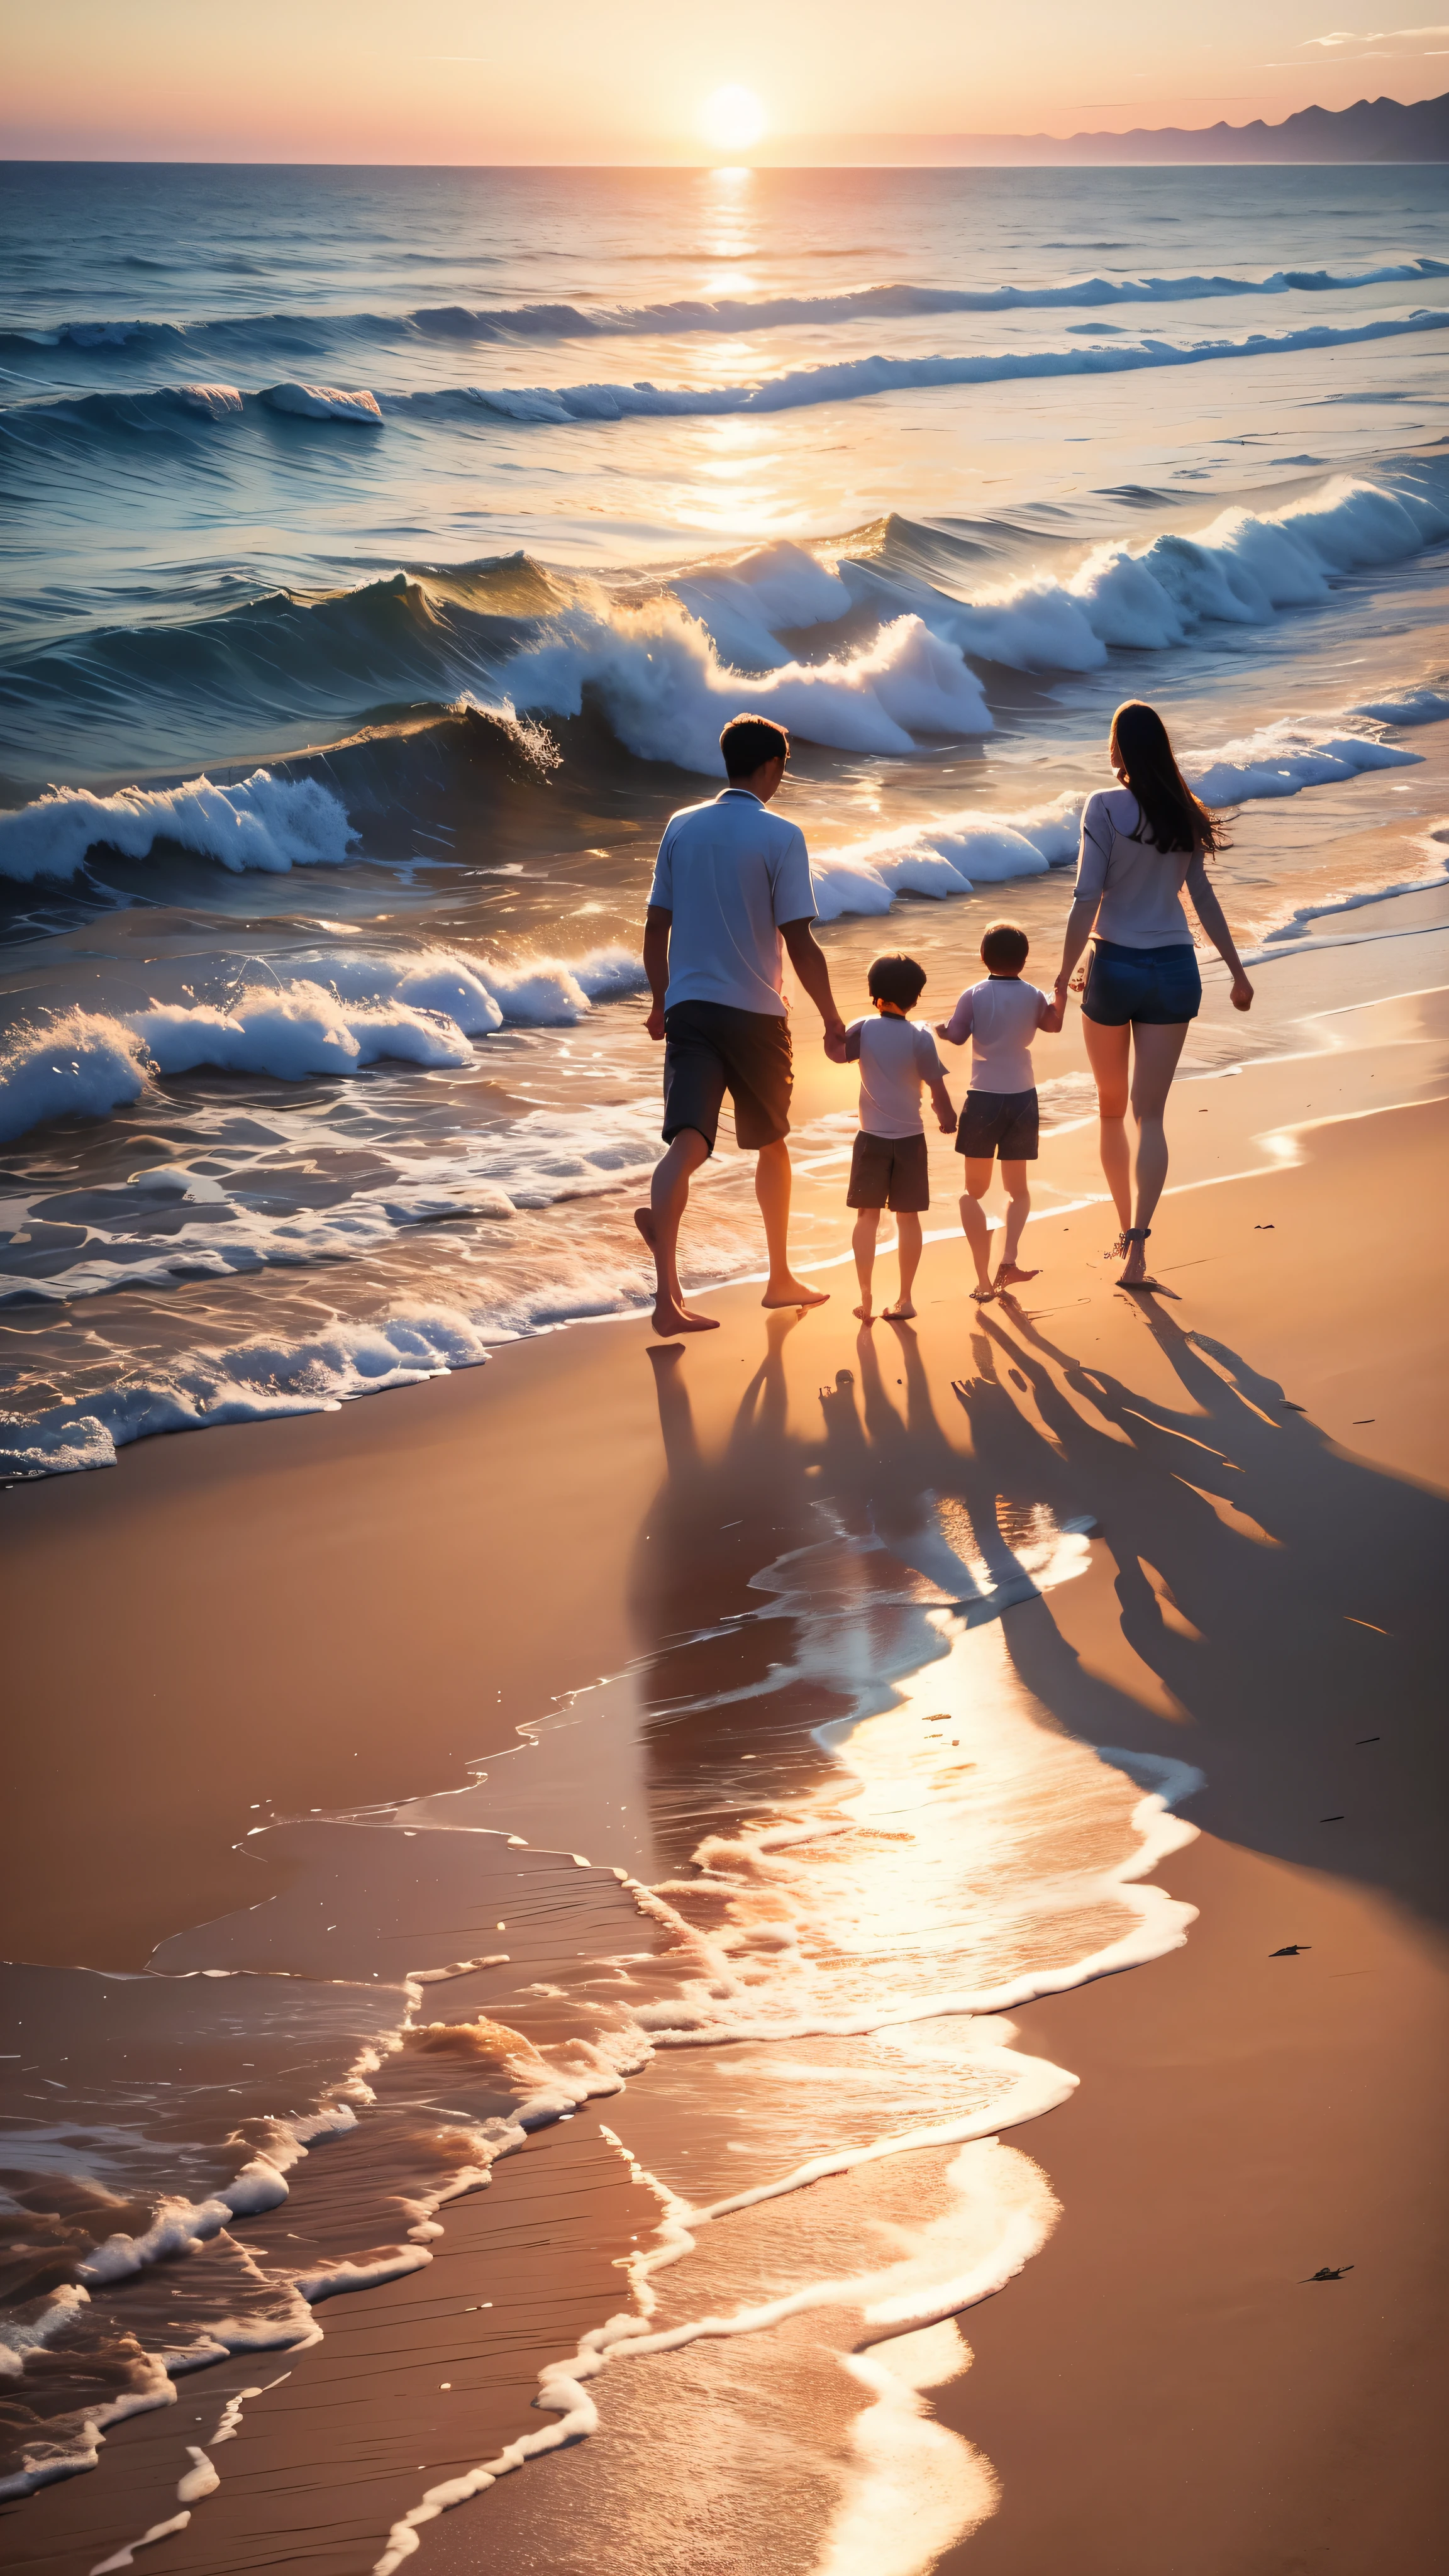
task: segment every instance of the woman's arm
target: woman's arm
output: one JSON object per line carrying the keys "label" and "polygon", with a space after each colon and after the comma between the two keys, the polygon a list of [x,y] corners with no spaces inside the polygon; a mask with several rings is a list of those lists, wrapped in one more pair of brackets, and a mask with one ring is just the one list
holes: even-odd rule
{"label": "woman's arm", "polygon": [[1250,1008],[1254,997],[1252,985],[1244,971],[1215,890],[1210,882],[1202,852],[1197,852],[1188,871],[1186,887],[1202,928],[1226,964],[1233,979],[1230,997],[1234,1007],[1245,1012]]}
{"label": "woman's arm", "polygon": [[1071,981],[1075,968],[1091,934],[1100,905],[1100,893],[1076,896],[1069,912],[1064,934],[1062,964],[1056,979],[1055,991],[1058,999],[1063,997]]}
{"label": "woman's arm", "polygon": [[1074,894],[1065,929],[1062,962],[1056,981],[1056,994],[1064,1009],[1064,996],[1093,929],[1105,889],[1115,826],[1104,792],[1089,797],[1083,811]]}

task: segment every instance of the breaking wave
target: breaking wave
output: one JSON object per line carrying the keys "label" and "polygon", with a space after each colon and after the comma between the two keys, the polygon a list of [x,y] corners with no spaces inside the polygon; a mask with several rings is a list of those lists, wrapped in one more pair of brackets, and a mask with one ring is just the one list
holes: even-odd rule
{"label": "breaking wave", "polygon": [[1254,333],[1240,341],[1217,339],[1178,345],[1159,340],[1053,350],[1010,351],[952,356],[888,357],[877,355],[800,369],[764,381],[703,387],[659,387],[649,384],[600,383],[532,388],[478,387],[386,398],[386,409],[428,412],[468,401],[519,424],[559,425],[635,418],[690,417],[769,412],[930,388],[959,387],[1053,377],[1097,376],[1334,348],[1449,327],[1449,310],[1427,308],[1406,316],[1387,316],[1356,326],[1309,325],[1277,334]]}
{"label": "breaking wave", "polygon": [[16,355],[58,347],[98,354],[137,347],[171,353],[202,350],[233,355],[283,346],[311,356],[340,341],[394,346],[412,339],[496,342],[742,331],[943,315],[1196,302],[1243,296],[1340,293],[1435,280],[1449,275],[1449,263],[1422,256],[1361,270],[1287,269],[1253,277],[1192,273],[1161,277],[1090,277],[1038,285],[926,286],[887,282],[830,295],[689,299],[640,305],[545,302],[492,309],[453,305],[419,308],[397,315],[361,312],[333,316],[278,313],[174,323],[142,318],[60,322],[44,328],[0,332],[0,348]]}
{"label": "breaking wave", "polygon": [[[787,541],[623,587],[512,557],[402,572],[319,597],[274,594],[188,624],[102,630],[13,664],[0,683],[14,738],[77,724],[156,741],[158,761],[234,727],[357,726],[380,701],[391,731],[287,765],[289,780],[318,790],[310,802],[254,779],[222,790],[198,780],[159,793],[175,803],[169,836],[234,866],[285,867],[342,857],[349,846],[332,788],[356,811],[348,776],[369,770],[365,801],[407,800],[405,781],[381,772],[402,761],[399,708],[457,716],[459,756],[494,761],[500,782],[535,786],[557,766],[557,746],[517,717],[570,718],[591,697],[634,755],[720,775],[716,736],[724,716],[749,703],[827,747],[901,754],[921,735],[987,733],[993,719],[977,665],[1073,674],[1103,667],[1112,651],[1162,652],[1216,625],[1250,627],[1327,602],[1344,578],[1397,564],[1449,537],[1449,484],[1438,464],[1413,462],[1369,479],[1342,475],[1276,510],[1228,508],[1192,531],[1174,525],[1146,539],[1110,538],[1075,553],[1005,526],[986,546],[898,518],[814,549]],[[64,875],[107,833],[130,854],[161,831],[164,801],[135,788],[108,800],[64,790],[0,821],[0,876]],[[1414,684],[1358,712],[1393,724],[1435,721],[1443,691]],[[1027,559],[1006,575],[981,561],[1009,548]],[[801,662],[797,638],[818,635],[826,652]]]}

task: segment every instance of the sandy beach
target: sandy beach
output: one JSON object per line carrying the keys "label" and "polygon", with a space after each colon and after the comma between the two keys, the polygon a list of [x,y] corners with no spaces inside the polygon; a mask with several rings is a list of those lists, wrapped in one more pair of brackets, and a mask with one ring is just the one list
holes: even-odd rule
{"label": "sandy beach", "polygon": [[[749,1284],[713,1293],[718,1333],[652,1350],[642,1320],[586,1326],[501,1348],[485,1367],[343,1411],[137,1445],[111,1470],[6,1491],[3,1589],[22,1735],[11,1790],[27,1820],[0,1893],[5,1953],[35,1966],[191,1978],[352,1980],[347,1993],[413,1975],[412,2029],[353,2135],[312,2155],[287,2204],[219,2240],[276,2252],[283,2225],[336,2259],[393,2238],[426,2121],[481,2105],[459,2031],[504,2028],[477,2076],[496,2112],[537,2088],[538,2050],[578,2079],[573,2106],[442,2211],[431,2262],[321,2306],[322,2340],[225,2358],[108,2433],[98,2468],[5,2508],[8,2563],[72,2576],[174,2513],[178,2473],[229,2397],[261,2387],[164,2563],[179,2576],[293,2563],[360,2576],[427,2493],[538,2430],[536,2378],[635,2297],[660,2218],[754,2192],[651,2283],[662,2327],[793,2299],[778,2323],[615,2361],[592,2384],[599,2429],[418,2528],[424,2566],[668,2571],[901,2569],[1182,2576],[1430,2576],[1441,2519],[1445,1950],[1441,1731],[1446,1429],[1440,1298],[1449,1051],[1438,896],[1332,922],[1264,973],[1299,1017],[1337,1013],[1335,1044],[1179,1085],[1152,1301],[1113,1289],[1090,1126],[1047,1139],[1024,1297],[973,1311],[960,1239],[927,1240],[915,1327],[859,1333],[843,1268],[822,1311],[763,1318]],[[619,1995],[677,1995],[683,1935],[714,1919],[706,1841],[758,1948],[771,1906],[795,1925],[778,2031],[744,2021],[623,2067]],[[948,1926],[962,1876],[1003,1922],[1030,1900],[971,1806],[1014,1763],[1019,1835],[1054,1836],[1059,1932],[1030,1915],[1038,1999],[962,2015],[952,1997],[1001,1973]],[[813,1881],[782,1878],[760,1832],[825,1817],[873,1927],[869,1960],[809,1946]],[[939,2016],[891,2033],[889,1959],[927,1925],[939,1945]],[[1176,1802],[1139,1898],[1128,1862],[1154,1789]],[[763,2202],[826,2135],[866,2161]],[[397,2096],[385,2089],[426,2040],[455,2089]],[[599,2020],[581,2019],[577,1960],[594,1958]],[[971,1601],[941,1579],[950,1549],[981,1578]],[[1125,1971],[1075,1981],[1084,1946]],[[930,1227],[947,1230],[943,1151]]]}

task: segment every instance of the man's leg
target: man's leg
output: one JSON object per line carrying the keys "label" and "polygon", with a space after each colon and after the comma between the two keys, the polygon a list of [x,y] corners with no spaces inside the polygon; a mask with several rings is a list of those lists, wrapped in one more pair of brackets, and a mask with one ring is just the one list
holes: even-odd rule
{"label": "man's leg", "polygon": [[654,1256],[656,1275],[656,1299],[653,1317],[655,1331],[666,1334],[717,1328],[719,1319],[690,1310],[684,1303],[677,1272],[677,1240],[688,1199],[690,1179],[708,1157],[708,1145],[701,1132],[686,1126],[675,1135],[652,1176],[650,1208],[635,1210],[635,1223]]}
{"label": "man's leg", "polygon": [[1037,1272],[1019,1269],[1017,1256],[1031,1204],[1025,1160],[1003,1159],[1000,1165],[1001,1176],[1008,1198],[1002,1259],[997,1271],[995,1284],[999,1288],[1020,1284],[1038,1276]]}
{"label": "man's leg", "polygon": [[921,1258],[923,1237],[920,1214],[913,1211],[901,1211],[897,1215],[900,1286],[898,1297],[886,1311],[887,1318],[899,1320],[909,1319],[916,1314],[911,1295],[915,1275]]}
{"label": "man's leg", "polygon": [[990,1234],[982,1202],[990,1186],[995,1159],[967,1157],[964,1164],[965,1191],[960,1200],[960,1210],[963,1227],[976,1267],[978,1283],[976,1294],[981,1299],[993,1294],[989,1262]]}
{"label": "man's leg", "polygon": [[783,1138],[757,1150],[756,1193],[764,1224],[769,1258],[769,1277],[762,1303],[765,1307],[815,1306],[828,1300],[828,1292],[806,1286],[791,1273],[788,1260],[788,1230],[791,1193],[791,1169],[787,1145]]}
{"label": "man's leg", "polygon": [[868,1324],[873,1320],[871,1297],[872,1280],[877,1236],[881,1209],[862,1209],[857,1211],[852,1237],[852,1244],[862,1300],[854,1311],[861,1321]]}

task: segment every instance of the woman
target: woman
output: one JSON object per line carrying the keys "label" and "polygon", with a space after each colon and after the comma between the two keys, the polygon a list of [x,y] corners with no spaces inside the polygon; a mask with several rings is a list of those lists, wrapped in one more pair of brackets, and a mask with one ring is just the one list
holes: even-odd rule
{"label": "woman", "polygon": [[[1181,898],[1185,887],[1203,929],[1231,972],[1233,1007],[1247,1012],[1254,996],[1207,873],[1206,858],[1225,845],[1221,828],[1181,777],[1163,721],[1149,705],[1129,701],[1114,716],[1108,755],[1120,787],[1091,795],[1084,810],[1078,871],[1055,991],[1062,1002],[1088,938],[1094,941],[1082,1004],[1084,1035],[1099,1098],[1101,1161],[1122,1226],[1111,1257],[1126,1257],[1119,1285],[1151,1288],[1144,1247],[1168,1169],[1163,1111],[1189,1025],[1201,1006],[1201,977]],[[1137,1144],[1134,1172],[1126,1128],[1129,1077]]]}

